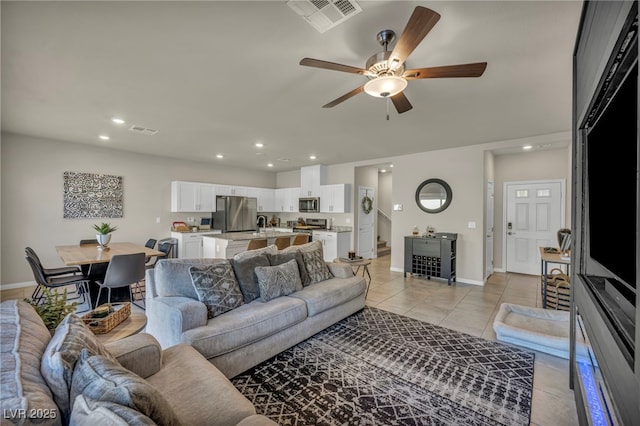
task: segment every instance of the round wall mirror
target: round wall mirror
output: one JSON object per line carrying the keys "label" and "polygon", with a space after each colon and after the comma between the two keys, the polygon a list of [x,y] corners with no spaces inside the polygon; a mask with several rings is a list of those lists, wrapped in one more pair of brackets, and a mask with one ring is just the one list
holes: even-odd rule
{"label": "round wall mirror", "polygon": [[432,178],[434,179],[427,179],[418,186],[415,197],[417,205],[424,211],[428,213],[438,213],[443,211],[450,205],[452,198],[452,191],[450,186],[444,181],[440,179]]}

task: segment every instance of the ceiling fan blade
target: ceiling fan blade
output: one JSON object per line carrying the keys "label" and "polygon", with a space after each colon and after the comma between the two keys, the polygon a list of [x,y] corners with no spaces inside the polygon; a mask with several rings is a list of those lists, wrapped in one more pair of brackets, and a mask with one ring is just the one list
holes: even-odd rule
{"label": "ceiling fan blade", "polygon": [[368,74],[368,71],[364,69],[336,63],[316,59],[308,58],[303,58],[299,64],[305,66],[313,67],[344,72],[364,75]]}
{"label": "ceiling fan blade", "polygon": [[445,78],[468,77],[480,77],[484,72],[487,66],[487,62],[481,62],[475,63],[464,64],[445,66],[425,68],[406,70],[403,75],[404,78],[408,80],[431,78]]}
{"label": "ceiling fan blade", "polygon": [[388,60],[389,67],[393,69],[403,64],[411,53],[431,30],[440,19],[440,15],[436,12],[430,9],[421,6],[417,6],[411,16],[405,28],[399,38]]}
{"label": "ceiling fan blade", "polygon": [[391,97],[391,101],[392,101],[396,109],[399,114],[403,113],[412,109],[413,107],[407,98],[404,94],[404,92],[399,92],[399,93]]}
{"label": "ceiling fan blade", "polygon": [[364,91],[364,85],[361,86],[351,91],[340,97],[325,105],[323,105],[323,108],[331,108],[339,104],[360,93]]}

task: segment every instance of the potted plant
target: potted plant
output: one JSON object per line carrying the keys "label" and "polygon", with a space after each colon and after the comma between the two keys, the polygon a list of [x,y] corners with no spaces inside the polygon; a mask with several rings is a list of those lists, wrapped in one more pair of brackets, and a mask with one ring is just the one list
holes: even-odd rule
{"label": "potted plant", "polygon": [[70,313],[75,312],[76,308],[79,303],[76,301],[70,304],[67,303],[67,292],[66,288],[61,295],[57,290],[53,291],[46,288],[43,291],[44,303],[38,303],[28,299],[24,299],[27,303],[31,304],[42,319],[47,328],[49,329],[52,335],[60,322]]}
{"label": "potted plant", "polygon": [[98,233],[95,238],[100,245],[101,248],[105,248],[110,241],[111,237],[111,233],[117,230],[117,226],[112,226],[108,223],[103,223],[99,224],[94,224],[93,227]]}

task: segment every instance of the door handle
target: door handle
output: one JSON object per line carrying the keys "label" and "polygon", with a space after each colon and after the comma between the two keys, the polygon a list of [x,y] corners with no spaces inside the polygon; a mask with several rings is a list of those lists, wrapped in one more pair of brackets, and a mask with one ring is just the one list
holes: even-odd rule
{"label": "door handle", "polygon": [[509,231],[508,234],[509,235],[514,235],[517,233]]}

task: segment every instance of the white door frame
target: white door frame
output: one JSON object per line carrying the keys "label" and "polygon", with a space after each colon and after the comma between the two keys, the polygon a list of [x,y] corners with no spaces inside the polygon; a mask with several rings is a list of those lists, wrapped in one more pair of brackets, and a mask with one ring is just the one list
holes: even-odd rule
{"label": "white door frame", "polygon": [[495,206],[495,192],[494,187],[495,183],[492,181],[487,181],[486,207],[485,244],[485,281],[494,271],[494,246],[495,240],[494,236]]}
{"label": "white door frame", "polygon": [[[374,207],[377,206],[376,196],[374,187],[362,186],[358,186],[357,191],[356,199],[358,200],[356,208],[358,213],[358,239],[356,251],[358,255],[362,256],[361,249],[360,247],[363,240],[361,228],[361,219],[364,215],[361,205],[360,193],[363,189],[367,193],[372,193],[372,196]],[[374,214],[378,210],[374,208],[370,213],[373,221],[372,225],[371,234],[371,245],[372,253],[371,258],[377,258],[376,241],[376,222]]]}
{"label": "white door frame", "polygon": [[524,185],[537,184],[560,183],[560,213],[561,227],[566,227],[566,179],[549,179],[546,180],[509,181],[503,183],[503,211],[502,234],[502,259],[503,271],[507,271],[507,222],[508,197],[507,190],[507,185]]}

